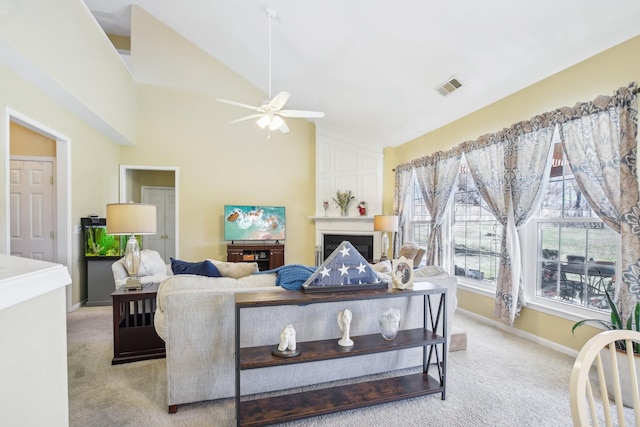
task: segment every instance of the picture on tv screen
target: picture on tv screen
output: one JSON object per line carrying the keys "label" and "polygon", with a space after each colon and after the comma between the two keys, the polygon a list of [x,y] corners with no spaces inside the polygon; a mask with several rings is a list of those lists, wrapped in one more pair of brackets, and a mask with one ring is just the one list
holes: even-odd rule
{"label": "picture on tv screen", "polygon": [[259,240],[285,240],[285,207],[263,206],[249,206],[225,205],[224,210],[224,238],[226,241]]}

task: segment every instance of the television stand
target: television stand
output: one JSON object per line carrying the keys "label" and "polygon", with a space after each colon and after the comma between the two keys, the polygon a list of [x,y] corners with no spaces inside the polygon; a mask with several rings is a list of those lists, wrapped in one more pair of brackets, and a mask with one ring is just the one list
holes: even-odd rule
{"label": "television stand", "polygon": [[275,269],[284,265],[284,254],[285,246],[276,242],[276,244],[236,244],[234,243],[227,245],[227,262],[256,262],[260,271]]}

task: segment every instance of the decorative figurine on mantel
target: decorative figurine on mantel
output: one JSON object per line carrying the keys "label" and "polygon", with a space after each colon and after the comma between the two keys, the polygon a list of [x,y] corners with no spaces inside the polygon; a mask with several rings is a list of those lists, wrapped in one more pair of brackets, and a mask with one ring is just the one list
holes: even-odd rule
{"label": "decorative figurine on mantel", "polygon": [[358,205],[357,209],[358,207],[359,215],[361,216],[366,216],[367,214],[367,206],[366,201],[361,201]]}
{"label": "decorative figurine on mantel", "polygon": [[300,355],[301,351],[296,348],[296,332],[292,325],[288,324],[283,330],[280,335],[280,341],[278,347],[271,351],[273,355],[281,357],[294,357]]}
{"label": "decorative figurine on mantel", "polygon": [[343,333],[342,338],[338,342],[339,345],[343,347],[350,347],[354,345],[354,341],[350,339],[350,326],[352,318],[352,312],[348,309],[344,309],[338,313],[338,324],[340,328]]}

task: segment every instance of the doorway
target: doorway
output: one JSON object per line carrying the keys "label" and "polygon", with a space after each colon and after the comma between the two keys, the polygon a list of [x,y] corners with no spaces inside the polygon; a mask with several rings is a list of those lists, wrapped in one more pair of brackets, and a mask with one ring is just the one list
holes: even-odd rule
{"label": "doorway", "polygon": [[[43,137],[54,141],[53,152],[47,156],[55,159],[55,166],[53,170],[53,202],[52,207],[53,255],[51,261],[57,263],[65,265],[71,274],[72,268],[71,191],[71,155],[70,138],[19,112],[7,107],[5,111],[5,129],[4,142],[0,141],[2,151],[6,154],[3,166],[5,171],[11,171],[11,154],[12,127],[16,130],[18,126]],[[11,207],[11,179],[4,181],[4,209],[7,213],[5,221],[0,228],[1,253],[11,254],[11,224],[12,218]],[[66,289],[67,311],[72,311],[72,286],[68,285]]]}
{"label": "doorway", "polygon": [[150,249],[157,251],[166,263],[170,263],[170,258],[176,258],[175,249],[176,249],[175,234],[175,188],[171,187],[160,187],[142,186],[142,203],[152,204],[156,206],[156,215],[157,233],[152,235],[142,235],[143,248]]}
{"label": "doorway", "polygon": [[[166,262],[170,262],[169,257],[179,258],[179,171],[178,167],[131,165],[120,165],[120,202],[152,203],[158,207],[157,214],[162,214],[165,219],[158,218],[158,232],[152,236],[145,236],[142,243],[142,247],[159,251]],[[147,190],[152,188],[161,189],[160,192]],[[158,199],[162,195],[162,200]],[[159,247],[159,242],[163,243]]]}

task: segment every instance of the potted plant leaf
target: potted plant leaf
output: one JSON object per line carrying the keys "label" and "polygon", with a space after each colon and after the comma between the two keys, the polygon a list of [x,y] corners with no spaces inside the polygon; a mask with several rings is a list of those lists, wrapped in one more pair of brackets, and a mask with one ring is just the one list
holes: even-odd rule
{"label": "potted plant leaf", "polygon": [[[640,331],[640,301],[636,303],[628,319],[625,323],[617,306],[605,287],[605,296],[607,300],[611,311],[610,316],[610,320],[594,319],[585,319],[575,323],[572,328],[572,334],[575,334],[575,330],[582,325],[589,323],[595,323],[602,326],[608,330],[620,330],[624,329],[631,330]],[[613,396],[613,374],[611,371],[611,363],[609,351],[603,350],[600,354],[602,361],[609,395]],[[620,381],[624,406],[633,407],[630,378],[626,377],[621,377]],[[640,345],[637,343],[633,343],[633,350],[635,358],[636,372],[640,374]],[[626,351],[626,345],[624,341],[616,341],[615,346],[618,351]],[[626,357],[621,356],[617,358],[619,366],[628,363]]]}

